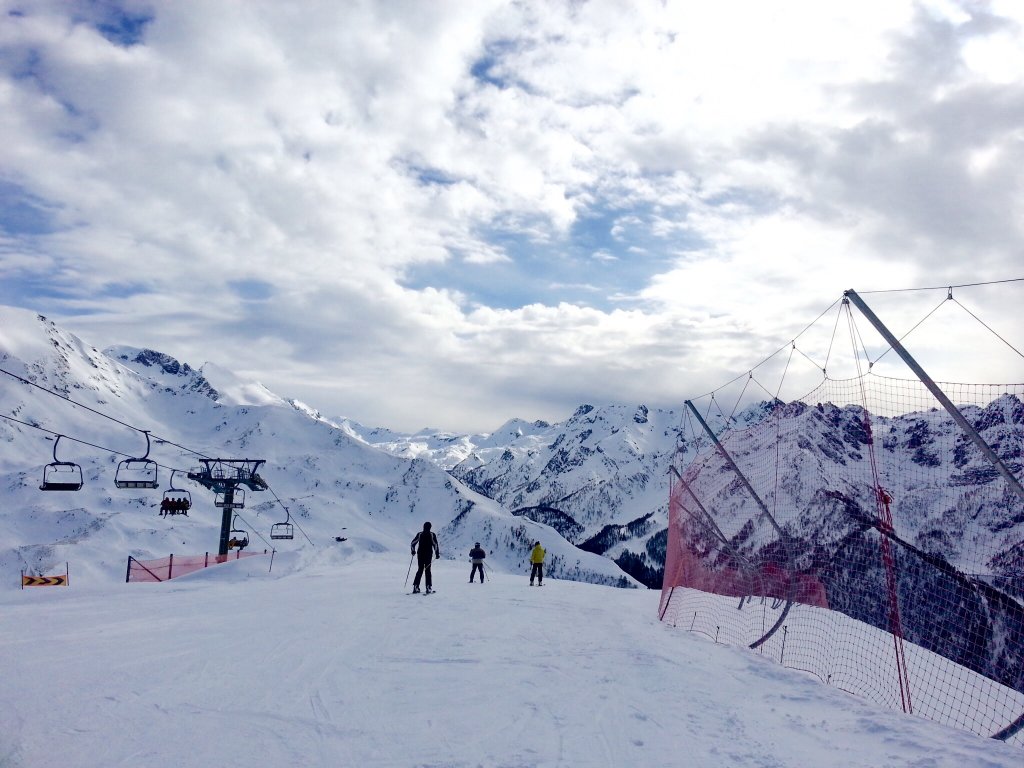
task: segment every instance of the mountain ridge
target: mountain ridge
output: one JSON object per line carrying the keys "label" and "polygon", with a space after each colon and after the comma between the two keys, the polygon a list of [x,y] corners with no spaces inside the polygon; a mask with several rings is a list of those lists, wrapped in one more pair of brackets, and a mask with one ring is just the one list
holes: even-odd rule
{"label": "mountain ridge", "polygon": [[[173,552],[215,550],[222,517],[206,490],[180,478],[197,460],[194,451],[207,456],[259,456],[267,461],[260,473],[271,483],[273,499],[253,492],[237,518],[270,548],[266,533],[272,523],[292,518],[311,539],[275,544],[278,548],[337,547],[353,558],[360,551],[404,551],[425,520],[431,520],[443,540],[443,556],[456,560],[478,540],[489,550],[491,567],[513,571],[526,567],[529,543],[542,538],[550,553],[550,576],[626,586],[637,584],[607,559],[579,550],[547,526],[513,516],[496,502],[479,495],[429,461],[394,456],[358,440],[305,405],[266,394],[260,385],[243,385],[204,365],[200,371],[159,352],[120,347],[106,355],[35,312],[0,306],[0,365],[6,372],[0,390],[0,436],[0,483],[5,503],[0,519],[10,537],[0,552],[0,567],[40,573],[74,559],[81,579],[121,578],[128,554],[143,560]],[[174,485],[187,487],[195,501],[189,516],[158,517],[160,491],[114,489],[113,471],[123,457],[142,457],[148,441],[142,430],[153,437],[147,455],[161,465],[161,487],[166,487],[171,469],[179,470]],[[82,467],[84,487],[76,493],[42,492],[38,487],[44,466],[54,458],[56,435],[67,437],[56,446],[57,459],[76,463]]]}

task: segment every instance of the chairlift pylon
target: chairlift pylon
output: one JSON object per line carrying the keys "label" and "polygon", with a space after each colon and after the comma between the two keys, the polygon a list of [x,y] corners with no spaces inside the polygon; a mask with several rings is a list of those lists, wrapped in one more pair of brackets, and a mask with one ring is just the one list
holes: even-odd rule
{"label": "chairlift pylon", "polygon": [[45,491],[78,491],[84,486],[81,467],[77,463],[61,461],[57,458],[57,445],[62,436],[58,434],[53,447],[54,461],[44,466],[42,482],[38,488]]}
{"label": "chairlift pylon", "polygon": [[150,460],[148,456],[150,449],[149,431],[142,430],[147,442],[146,454],[140,458],[129,458],[121,461],[118,465],[115,475],[115,487],[132,489],[139,488],[154,489],[158,487],[158,466],[155,461]]}
{"label": "chairlift pylon", "polygon": [[183,514],[187,516],[188,511],[191,507],[191,495],[188,490],[180,489],[174,487],[174,473],[178,470],[172,470],[171,478],[169,487],[164,491],[163,498],[160,505],[160,516]]}

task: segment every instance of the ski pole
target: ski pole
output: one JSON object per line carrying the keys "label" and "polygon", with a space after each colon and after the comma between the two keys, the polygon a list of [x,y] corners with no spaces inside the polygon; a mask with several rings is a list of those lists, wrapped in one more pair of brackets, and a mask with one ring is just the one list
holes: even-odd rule
{"label": "ski pole", "polygon": [[410,575],[413,562],[413,560],[415,557],[415,552],[411,555],[409,567],[407,572],[407,576],[405,582],[405,587],[409,586],[408,585],[409,575]]}

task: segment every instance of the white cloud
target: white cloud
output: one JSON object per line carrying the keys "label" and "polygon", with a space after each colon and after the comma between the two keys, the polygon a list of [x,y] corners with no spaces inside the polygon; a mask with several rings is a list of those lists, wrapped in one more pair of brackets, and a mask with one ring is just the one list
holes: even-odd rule
{"label": "white cloud", "polygon": [[[138,45],[115,44],[84,20],[97,11],[58,2],[3,7],[0,31],[0,190],[52,225],[3,234],[0,270],[9,289],[0,296],[64,319],[98,346],[125,342],[253,373],[272,389],[358,420],[413,428],[426,419],[440,426],[486,429],[511,416],[559,418],[579,400],[675,402],[748,365],[849,287],[894,287],[1015,277],[1024,240],[1022,13],[1015,4],[874,1],[845,8],[833,4],[564,2],[216,4],[195,1],[156,5]],[[232,287],[244,280],[268,286],[265,298],[247,300]],[[479,276],[491,265],[506,281],[481,288]],[[599,300],[586,308],[559,298],[581,293]]]}

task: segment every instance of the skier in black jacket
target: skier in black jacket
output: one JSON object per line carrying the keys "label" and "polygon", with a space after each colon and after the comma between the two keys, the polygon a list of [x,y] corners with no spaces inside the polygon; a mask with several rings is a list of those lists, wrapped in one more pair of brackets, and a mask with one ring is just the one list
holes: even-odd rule
{"label": "skier in black jacket", "polygon": [[470,583],[474,583],[474,577],[478,570],[480,575],[480,583],[484,583],[484,578],[483,561],[486,557],[486,553],[481,547],[479,542],[476,542],[474,548],[470,550],[469,555],[472,561],[472,566],[470,578]]}
{"label": "skier in black jacket", "polygon": [[436,535],[431,530],[431,522],[425,522],[422,531],[416,534],[411,543],[411,554],[418,555],[418,568],[414,579],[413,592],[419,593],[421,576],[426,575],[426,593],[433,593],[432,586],[431,565],[432,559],[440,557],[439,547]]}

